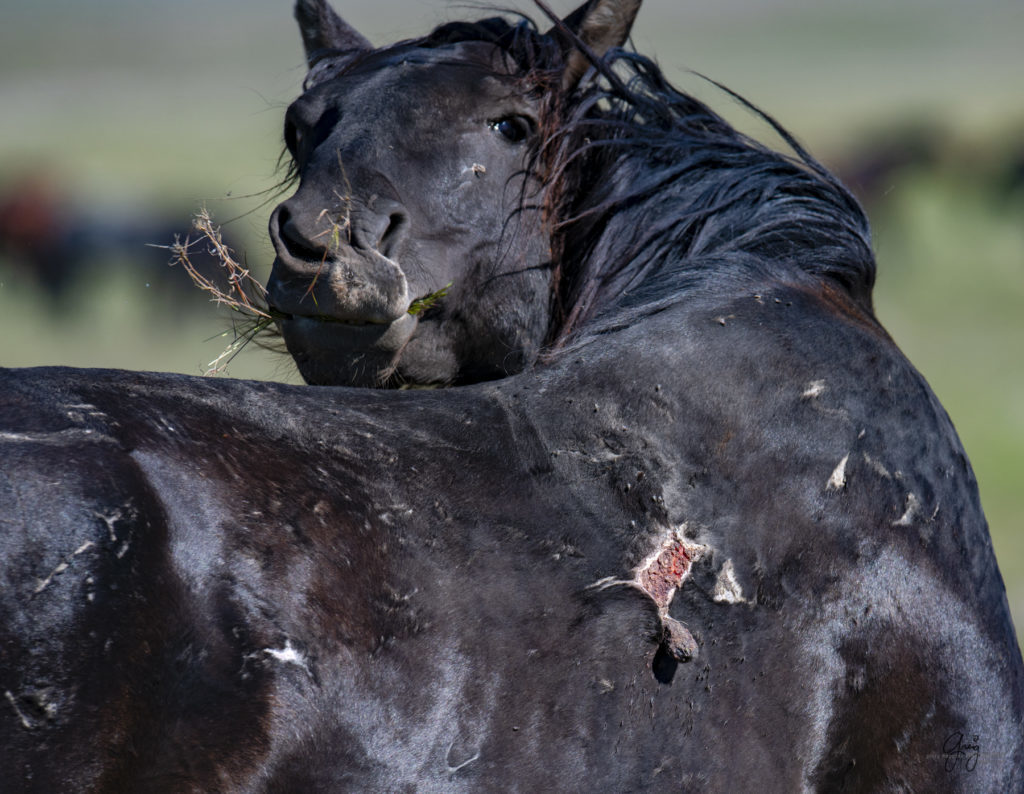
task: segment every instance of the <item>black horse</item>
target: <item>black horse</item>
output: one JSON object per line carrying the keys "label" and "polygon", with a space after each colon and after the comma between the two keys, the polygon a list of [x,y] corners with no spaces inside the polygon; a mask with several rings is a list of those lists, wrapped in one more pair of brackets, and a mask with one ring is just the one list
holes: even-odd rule
{"label": "black horse", "polygon": [[[783,157],[742,136],[700,103],[670,87],[646,58],[614,49],[625,40],[638,2],[596,0],[542,34],[526,21],[445,25],[422,39],[375,51],[319,1],[301,0],[297,9],[312,63],[309,92],[290,110],[286,135],[303,183],[271,222],[279,253],[271,294],[289,344],[312,381],[447,383],[496,378],[453,390],[377,391],[202,380],[182,376],[53,369],[3,373],[0,391],[0,610],[0,743],[5,791],[738,791],[1019,791],[1024,783],[1024,669],[970,466],[945,412],[870,312],[873,267],[865,219],[850,195],[802,151]],[[417,316],[407,309],[451,282],[449,293]]]}

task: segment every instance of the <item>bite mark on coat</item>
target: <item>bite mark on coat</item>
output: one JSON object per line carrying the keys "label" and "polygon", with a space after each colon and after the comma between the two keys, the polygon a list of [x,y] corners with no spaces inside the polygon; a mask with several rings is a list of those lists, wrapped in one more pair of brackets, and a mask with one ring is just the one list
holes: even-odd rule
{"label": "bite mark on coat", "polygon": [[870,467],[880,476],[885,479],[892,479],[892,475],[883,464],[866,453],[863,453],[863,458],[866,464]]}
{"label": "bite mark on coat", "polygon": [[465,760],[453,765],[452,760],[452,752],[455,746],[454,740],[449,746],[446,756],[446,760],[447,774],[454,775],[464,768],[476,761],[481,757],[481,752],[478,750],[471,756]]}
{"label": "bite mark on coat", "polygon": [[826,491],[839,491],[846,487],[846,468],[850,454],[846,454],[841,460],[832,473],[826,484]]}
{"label": "bite mark on coat", "polygon": [[65,557],[50,573],[45,579],[38,580],[38,586],[33,590],[33,595],[37,595],[43,592],[52,582],[54,578],[64,573],[71,565],[75,557],[83,553],[95,545],[92,541],[86,541],[73,552]]}
{"label": "bite mark on coat", "polygon": [[286,638],[285,646],[281,649],[267,648],[263,649],[263,652],[277,661],[287,664],[292,664],[304,669],[308,674],[309,670],[305,657],[300,653],[291,644],[290,639]]}
{"label": "bite mark on coat", "polygon": [[617,586],[625,586],[639,589],[655,603],[661,623],[660,647],[677,662],[683,663],[691,661],[699,654],[698,644],[688,629],[680,622],[669,615],[668,609],[675,592],[690,573],[693,563],[707,551],[708,546],[687,542],[683,535],[685,524],[673,530],[656,551],[646,558],[633,572],[633,578],[628,580],[614,577],[606,577],[590,585],[587,589],[603,590]]}
{"label": "bite mark on coat", "polygon": [[11,705],[19,719],[23,727],[28,730],[32,730],[36,727],[34,723],[29,720],[19,707],[15,697],[11,691],[7,690],[5,693],[5,697]]}
{"label": "bite mark on coat", "polygon": [[727,559],[718,574],[712,593],[712,599],[718,603],[734,604],[747,602],[743,595],[741,586],[736,578],[732,559]]}
{"label": "bite mark on coat", "polygon": [[651,595],[661,612],[666,612],[677,589],[689,574],[693,563],[706,551],[706,547],[699,544],[687,543],[683,536],[684,525],[673,531],[657,550],[644,561],[636,570],[634,580],[644,591]]}
{"label": "bite mark on coat", "polygon": [[826,389],[826,385],[824,380],[814,380],[809,383],[801,395],[802,399],[806,400],[815,398],[821,395]]}
{"label": "bite mark on coat", "polygon": [[900,518],[893,522],[893,526],[908,526],[912,523],[920,508],[920,502],[914,493],[908,492],[906,499],[904,512]]}

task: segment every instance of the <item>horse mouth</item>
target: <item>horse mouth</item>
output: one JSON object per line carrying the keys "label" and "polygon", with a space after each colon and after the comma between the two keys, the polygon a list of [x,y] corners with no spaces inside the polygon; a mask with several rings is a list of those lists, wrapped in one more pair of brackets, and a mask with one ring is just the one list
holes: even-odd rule
{"label": "horse mouth", "polygon": [[443,288],[423,295],[411,301],[404,315],[391,321],[372,318],[341,317],[324,314],[297,314],[283,311],[274,306],[268,307],[276,321],[285,321],[299,319],[330,325],[345,326],[357,328],[366,326],[387,327],[407,317],[420,318],[440,300],[446,296],[450,283]]}
{"label": "horse mouth", "polygon": [[346,319],[338,318],[326,315],[297,315],[280,312],[276,312],[275,317],[281,320],[287,320],[302,319],[330,325],[357,327],[376,326],[381,327],[389,325],[391,323],[369,319]]}
{"label": "horse mouth", "polygon": [[[367,259],[365,270],[382,269],[384,278],[375,278],[355,266],[361,263],[334,263],[329,273],[319,280],[309,280],[290,259],[278,257],[267,286],[267,296],[276,325],[303,378],[311,384],[375,387],[387,386],[395,380],[399,360],[415,333],[422,315],[442,296],[447,287],[410,302],[406,278],[396,263],[378,255]],[[358,271],[358,281],[349,271]]]}
{"label": "horse mouth", "polygon": [[[275,320],[286,335],[290,327],[305,333],[322,333],[330,337],[351,333],[374,341],[373,347],[377,349],[397,349],[405,343],[418,324],[418,319],[406,313],[391,323],[372,319],[340,318],[322,315],[304,315],[275,312]],[[396,344],[400,338],[402,344]]]}
{"label": "horse mouth", "polygon": [[417,329],[419,319],[407,313],[390,323],[341,319],[331,317],[282,314],[276,320],[287,348],[304,379],[312,384],[378,387],[385,384],[393,374],[399,358]]}

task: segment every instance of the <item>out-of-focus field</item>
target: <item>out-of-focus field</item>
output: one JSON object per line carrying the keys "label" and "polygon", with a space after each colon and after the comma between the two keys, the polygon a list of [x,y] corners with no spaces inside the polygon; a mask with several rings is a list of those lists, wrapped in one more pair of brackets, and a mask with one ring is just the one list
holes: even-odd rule
{"label": "out-of-focus field", "polygon": [[[1024,118],[1024,5],[1018,0],[863,0],[857,4],[808,0],[720,0],[715,3],[646,0],[634,33],[637,49],[655,55],[670,75],[758,135],[768,134],[733,102],[684,70],[693,69],[721,81],[772,113],[823,159],[857,184],[873,219],[880,274],[875,303],[881,320],[936,390],[958,428],[975,467],[1018,626],[1024,628]],[[0,365],[67,364],[200,372],[228,341],[211,337],[228,326],[222,313],[173,291],[142,241],[166,243],[173,228],[187,233],[189,210],[205,203],[233,238],[255,271],[264,276],[271,257],[263,230],[274,200],[283,107],[297,93],[303,74],[301,51],[288,0],[182,0],[160,3],[137,0],[38,0],[5,8],[0,16],[0,196],[28,178],[53,190],[82,228],[109,225],[124,242],[113,255],[85,246],[80,276],[54,301],[15,257],[0,247]],[[341,4],[339,9],[378,44],[418,33],[446,19],[477,13],[425,0],[382,0]],[[287,359],[247,350],[228,369],[233,376],[298,381]],[[158,239],[137,239],[152,227]],[[140,268],[133,251],[151,263]]]}

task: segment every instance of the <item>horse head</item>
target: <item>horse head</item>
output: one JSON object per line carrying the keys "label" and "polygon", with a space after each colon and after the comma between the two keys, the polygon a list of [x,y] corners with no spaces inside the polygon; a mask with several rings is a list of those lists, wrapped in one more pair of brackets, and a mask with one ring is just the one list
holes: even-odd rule
{"label": "horse head", "polygon": [[448,385],[491,379],[523,370],[535,360],[551,331],[553,266],[544,213],[545,187],[541,167],[545,113],[577,85],[591,59],[626,41],[639,0],[591,0],[545,34],[500,20],[444,25],[425,38],[376,50],[322,0],[299,0],[295,8],[309,63],[304,92],[286,112],[285,138],[299,188],[271,214],[270,233],[277,254],[267,289],[286,345],[309,383],[366,386]]}

